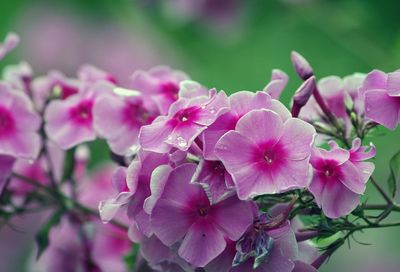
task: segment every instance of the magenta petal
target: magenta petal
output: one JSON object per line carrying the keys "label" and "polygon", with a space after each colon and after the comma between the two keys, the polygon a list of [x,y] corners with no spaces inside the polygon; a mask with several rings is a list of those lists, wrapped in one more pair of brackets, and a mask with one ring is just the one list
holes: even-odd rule
{"label": "magenta petal", "polygon": [[270,142],[271,144],[278,141],[282,134],[283,124],[282,120],[278,114],[272,111],[268,110],[253,110],[242,117],[238,122],[236,126],[236,130],[243,135],[250,135],[250,139],[256,144],[261,143]]}
{"label": "magenta petal", "polygon": [[387,94],[385,90],[370,90],[365,92],[365,113],[366,117],[371,119],[376,122],[390,129],[395,129],[399,121],[400,103],[400,98],[396,97],[392,97]]}
{"label": "magenta petal", "polygon": [[201,134],[201,132],[205,130],[208,127],[198,125],[198,124],[193,123],[189,125],[180,126],[176,127],[170,134],[167,139],[166,142],[167,143],[183,151],[187,151],[197,136]]}
{"label": "magenta petal", "polygon": [[222,233],[217,227],[205,220],[200,219],[190,227],[180,247],[178,252],[181,257],[190,263],[194,265],[199,267],[203,267],[206,265],[221,253],[222,253],[226,246],[226,242]]}
{"label": "magenta petal", "polygon": [[350,190],[345,186],[339,182],[328,182],[325,186],[322,198],[323,198],[322,203],[322,209],[325,215],[330,218],[337,218],[348,214],[356,208],[359,202],[359,195],[355,193]]}
{"label": "magenta petal", "polygon": [[288,160],[285,161],[284,171],[275,171],[271,173],[272,178],[274,182],[281,190],[286,191],[286,190],[302,188],[306,187],[310,179],[310,169],[309,171],[310,165],[307,158],[303,160],[294,161]]}
{"label": "magenta petal", "polygon": [[154,207],[150,218],[151,226],[156,236],[167,246],[171,246],[185,236],[185,235],[189,228],[193,223],[193,221],[189,214],[186,210],[184,206],[171,200],[160,199]]}
{"label": "magenta petal", "polygon": [[130,192],[121,192],[121,193],[117,195],[117,197],[108,200],[102,201],[99,204],[99,210],[100,216],[102,221],[106,223],[113,219],[117,213],[121,208],[129,203],[131,196],[132,198],[132,193]]}
{"label": "magenta petal", "polygon": [[312,181],[309,186],[309,190],[313,195],[317,204],[321,207],[322,205],[323,193],[325,185],[325,178],[323,174],[319,172],[316,173],[315,172]]}
{"label": "magenta petal", "polygon": [[235,241],[238,240],[252,223],[253,222],[252,207],[249,202],[241,201],[235,196],[233,196],[215,205],[211,211],[210,216],[215,223],[221,228],[228,237],[230,239]]}
{"label": "magenta petal", "polygon": [[163,244],[157,237],[153,235],[149,238],[144,240],[141,244],[140,251],[144,259],[152,265],[165,261],[171,258],[171,256],[170,249]]}

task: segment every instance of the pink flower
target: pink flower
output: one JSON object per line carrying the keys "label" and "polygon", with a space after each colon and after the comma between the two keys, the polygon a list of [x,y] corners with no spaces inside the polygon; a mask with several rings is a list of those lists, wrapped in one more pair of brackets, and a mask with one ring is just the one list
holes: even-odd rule
{"label": "pink flower", "polygon": [[220,254],[225,249],[226,245],[225,237],[234,240],[238,240],[252,222],[253,219],[251,203],[240,201],[235,197],[231,197],[214,205],[211,205],[204,190],[198,185],[189,183],[193,175],[196,168],[195,164],[184,164],[174,169],[169,176],[162,193],[160,197],[156,202],[151,214],[151,226],[156,236],[167,246],[171,246],[183,239],[178,251],[179,256],[195,266],[203,267]]}
{"label": "pink flower", "polygon": [[306,187],[309,175],[309,159],[315,134],[315,130],[312,126],[301,120],[296,118],[290,118],[285,121],[276,113],[270,110],[253,110],[242,117],[237,124],[235,130],[227,133],[220,139],[216,146],[216,153],[232,176],[240,199],[246,199],[254,197],[258,195],[279,193],[287,190]]}
{"label": "pink flower", "polygon": [[234,194],[234,185],[233,180],[231,176],[226,170],[222,162],[218,161],[213,161],[201,160],[192,179],[191,183],[197,183],[201,184],[209,197],[211,203],[216,203]]}
{"label": "pink flower", "polygon": [[360,89],[360,94],[364,96],[365,110],[365,116],[370,119],[390,129],[395,129],[400,120],[400,72],[398,71],[387,74],[378,70],[374,70],[368,74]]}
{"label": "pink flower", "polygon": [[123,155],[127,154],[133,146],[138,145],[138,137],[140,128],[144,125],[150,124],[156,116],[156,113],[145,108],[143,101],[143,97],[139,95],[135,96],[128,96],[124,97],[113,94],[105,95],[97,99],[93,109],[94,121],[94,127],[102,137],[106,138],[111,149],[115,154]]}
{"label": "pink flower", "polygon": [[40,148],[40,138],[37,132],[40,126],[40,118],[34,110],[31,102],[27,96],[22,92],[12,90],[8,84],[4,83],[0,83],[0,155],[6,155],[20,158],[33,159],[38,156]]}
{"label": "pink flower", "polygon": [[[361,116],[363,113],[363,109],[361,97],[358,94],[358,89],[361,85],[365,77],[363,74],[356,73],[345,77],[343,79],[336,76],[325,77],[318,81],[317,87],[322,97],[330,110],[336,117],[341,119],[348,127],[351,126],[351,121],[346,111],[345,100],[348,99],[353,102],[357,114]],[[301,111],[299,117],[308,121],[312,121],[321,120],[324,114],[313,96],[311,97]]]}
{"label": "pink flower", "polygon": [[284,220],[280,223],[282,214],[271,217],[264,213],[262,213],[255,218],[253,223],[238,242],[229,241],[225,251],[216,258],[205,267],[205,272],[250,272],[254,271],[259,272],[265,271],[284,272],[292,272],[295,266],[295,262],[298,258],[298,245],[294,233],[288,220]]}
{"label": "pink flower", "polygon": [[222,91],[218,93],[213,88],[208,96],[200,96],[189,99],[187,98],[182,98],[173,104],[170,108],[167,116],[161,116],[155,119],[152,124],[142,127],[139,137],[141,145],[143,149],[155,152],[166,152],[172,147],[185,151],[189,149],[196,137],[215,121],[221,115],[229,110],[229,103],[226,94]]}
{"label": "pink flower", "polygon": [[157,195],[162,192],[164,181],[168,176],[170,170],[168,165],[169,159],[167,155],[155,153],[147,152],[139,150],[137,157],[131,164],[128,169],[122,167],[118,168],[113,177],[114,188],[119,192],[116,197],[100,202],[99,208],[101,217],[104,222],[111,220],[123,207],[127,208],[128,215],[131,221],[130,238],[134,241],[141,240],[143,234],[150,237],[153,231],[150,228],[149,215],[154,205],[153,202],[157,199]]}
{"label": "pink flower", "polygon": [[45,128],[48,137],[63,149],[68,149],[85,142],[94,140],[97,135],[93,125],[93,113],[92,111],[95,100],[100,94],[111,92],[113,87],[111,84],[101,81],[88,88],[83,90],[78,93],[71,96],[64,100],[54,100],[49,103],[45,113],[45,119],[46,123]]}
{"label": "pink flower", "polygon": [[135,72],[132,77],[132,81],[130,87],[135,90],[140,91],[144,96],[148,96],[151,100],[156,106],[161,114],[167,114],[169,108],[171,104],[178,100],[180,87],[179,87],[181,82],[190,78],[187,75],[181,71],[177,70],[173,70],[166,66],[158,66],[153,68],[148,71],[144,71],[140,70]]}
{"label": "pink flower", "polygon": [[229,98],[231,109],[226,113],[222,115],[210,126],[202,133],[201,137],[203,144],[203,155],[208,160],[218,160],[215,154],[215,146],[218,141],[224,134],[230,130],[234,130],[237,123],[240,118],[251,110],[260,109],[269,109],[276,112],[285,120],[290,117],[290,113],[282,103],[277,100],[273,99],[265,92],[259,92],[255,93],[246,91],[241,91],[231,95]]}
{"label": "pink flower", "polygon": [[20,40],[19,36],[14,33],[8,33],[5,39],[3,44],[0,44],[0,60],[1,60],[18,45]]}
{"label": "pink flower", "polygon": [[373,146],[369,151],[364,147],[360,147],[360,139],[353,140],[353,148],[349,151],[341,148],[335,143],[331,142],[331,151],[318,148],[314,148],[310,161],[314,169],[314,174],[309,189],[314,196],[317,203],[322,209],[326,216],[332,218],[337,218],[348,214],[355,209],[359,202],[360,195],[363,194],[366,188],[366,184],[374,169],[373,163],[363,161],[372,157],[376,154]]}

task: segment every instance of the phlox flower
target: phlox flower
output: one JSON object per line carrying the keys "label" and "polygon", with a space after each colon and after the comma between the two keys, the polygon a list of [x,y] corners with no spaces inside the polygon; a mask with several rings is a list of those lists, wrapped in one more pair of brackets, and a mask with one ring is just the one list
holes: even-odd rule
{"label": "phlox flower", "polygon": [[387,74],[378,70],[374,70],[368,74],[360,88],[360,94],[363,96],[365,105],[365,116],[370,119],[390,129],[395,129],[400,121],[400,72],[398,71]]}
{"label": "phlox flower", "polygon": [[34,159],[38,156],[41,144],[40,138],[37,132],[40,126],[40,118],[34,110],[31,102],[27,96],[22,92],[15,90],[13,90],[9,84],[2,82],[0,84],[0,155],[6,155],[14,157],[30,159]]}
{"label": "phlox flower", "polygon": [[[127,210],[128,216],[131,222],[129,233],[131,240],[136,241],[141,240],[143,235],[150,237],[153,231],[150,228],[149,215],[154,204],[152,202],[156,200],[157,191],[158,185],[162,191],[164,181],[168,176],[170,170],[168,165],[169,159],[168,155],[149,152],[145,152],[139,149],[136,159],[132,162],[128,168],[121,167],[117,169],[113,177],[113,184],[118,193],[115,197],[100,202],[99,209],[101,218],[105,223],[110,220],[123,208]],[[164,166],[155,172],[160,165]]]}
{"label": "phlox flower", "polygon": [[366,188],[366,184],[374,169],[373,163],[363,161],[372,157],[375,155],[375,148],[373,147],[368,151],[366,147],[361,147],[359,138],[353,141],[353,147],[349,151],[341,148],[331,141],[331,149],[329,151],[319,148],[314,148],[312,154],[310,161],[314,170],[313,178],[309,186],[309,190],[314,196],[317,203],[322,209],[325,215],[330,218],[337,218],[348,214],[355,209],[359,202],[360,195],[363,194]]}
{"label": "phlox flower", "polygon": [[173,70],[166,66],[158,66],[146,71],[140,70],[135,72],[132,76],[132,81],[129,87],[140,92],[145,96],[149,97],[151,102],[156,105],[161,114],[167,114],[169,108],[171,104],[178,100],[180,87],[180,83],[190,78],[183,72],[178,70]]}
{"label": "phlox flower", "polygon": [[184,151],[188,150],[196,138],[221,115],[229,110],[229,102],[226,94],[222,91],[217,93],[215,89],[211,89],[208,96],[199,96],[191,98],[185,98],[183,97],[171,105],[167,116],[160,116],[155,119],[152,124],[142,127],[139,136],[140,142],[143,149],[155,152],[166,152],[173,147]]}
{"label": "phlox flower", "polygon": [[237,123],[234,131],[230,131],[223,136],[218,142],[216,146],[216,153],[225,166],[227,170],[232,176],[240,199],[246,199],[254,197],[258,195],[278,193],[292,189],[305,187],[309,179],[309,159],[315,135],[315,129],[307,123],[297,118],[290,118],[284,121],[278,114],[270,110],[253,110],[242,117]]}
{"label": "phlox flower", "polygon": [[280,102],[278,100],[272,99],[270,95],[264,92],[257,92],[255,93],[247,91],[240,91],[233,94],[229,97],[230,106],[230,110],[226,113],[222,115],[210,126],[201,134],[201,138],[203,145],[203,155],[206,160],[219,160],[215,154],[215,146],[218,141],[224,134],[230,130],[234,130],[239,119],[244,115],[252,110],[259,109],[269,109],[276,112],[285,120],[290,117],[290,113],[284,105]]}
{"label": "phlox flower", "polygon": [[138,145],[138,136],[140,128],[151,123],[157,115],[157,113],[147,109],[144,105],[143,96],[139,95],[125,96],[121,96],[112,93],[102,96],[96,100],[93,110],[94,120],[94,126],[96,130],[102,137],[106,138],[111,150],[116,154],[123,155],[129,153],[130,149]]}
{"label": "phlox flower", "polygon": [[85,89],[71,96],[64,100],[54,100],[50,102],[45,112],[45,130],[49,138],[63,149],[69,149],[81,143],[94,140],[96,138],[97,134],[93,126],[93,106],[96,99],[101,95],[112,91],[113,85],[104,81],[100,81]]}
{"label": "phlox flower", "polygon": [[[355,73],[353,74],[342,78],[335,76],[330,76],[320,79],[317,84],[318,90],[331,112],[345,123],[348,128],[351,126],[351,122],[346,110],[346,100],[351,101],[358,116],[362,116],[364,112],[363,110],[362,97],[357,93],[365,77],[365,74]],[[313,96],[312,96],[301,110],[298,117],[308,121],[323,121],[324,114]]]}
{"label": "phlox flower", "polygon": [[12,172],[12,169],[15,162],[15,158],[8,156],[0,155],[0,195],[2,194],[6,184],[7,179],[9,178]]}
{"label": "phlox flower", "polygon": [[189,263],[199,267],[203,267],[220,254],[226,248],[226,242],[225,237],[235,241],[239,239],[253,221],[252,207],[251,203],[238,200],[236,196],[228,198],[216,204],[211,205],[205,192],[200,185],[189,183],[197,167],[193,164],[183,164],[174,169],[170,174],[161,195],[155,203],[150,216],[151,224],[154,233],[165,245],[169,247],[182,240],[178,250],[178,254]]}

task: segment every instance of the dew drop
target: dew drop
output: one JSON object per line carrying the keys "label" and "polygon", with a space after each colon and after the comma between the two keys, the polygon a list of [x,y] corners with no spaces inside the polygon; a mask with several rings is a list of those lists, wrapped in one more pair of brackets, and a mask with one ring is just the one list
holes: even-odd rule
{"label": "dew drop", "polygon": [[179,136],[180,137],[177,137],[178,146],[181,147],[186,147],[187,143],[186,140]]}
{"label": "dew drop", "polygon": [[211,108],[210,111],[211,114],[215,114],[216,112],[215,108]]}

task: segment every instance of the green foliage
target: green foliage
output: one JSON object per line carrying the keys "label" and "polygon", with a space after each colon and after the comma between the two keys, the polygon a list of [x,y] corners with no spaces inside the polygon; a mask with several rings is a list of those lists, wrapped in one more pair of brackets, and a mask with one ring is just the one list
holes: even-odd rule
{"label": "green foliage", "polygon": [[391,159],[389,164],[390,168],[390,176],[388,180],[389,191],[392,197],[394,198],[396,195],[397,187],[400,181],[400,151],[398,151]]}
{"label": "green foliage", "polygon": [[128,271],[133,271],[133,268],[134,270],[136,264],[137,256],[139,249],[139,244],[132,244],[132,247],[130,252],[123,257],[125,263],[127,267]]}
{"label": "green foliage", "polygon": [[38,247],[37,259],[39,259],[43,252],[45,251],[49,244],[49,234],[52,228],[60,223],[60,218],[64,215],[65,211],[66,210],[62,208],[60,209],[55,211],[46,223],[44,224],[36,235],[35,239]]}

